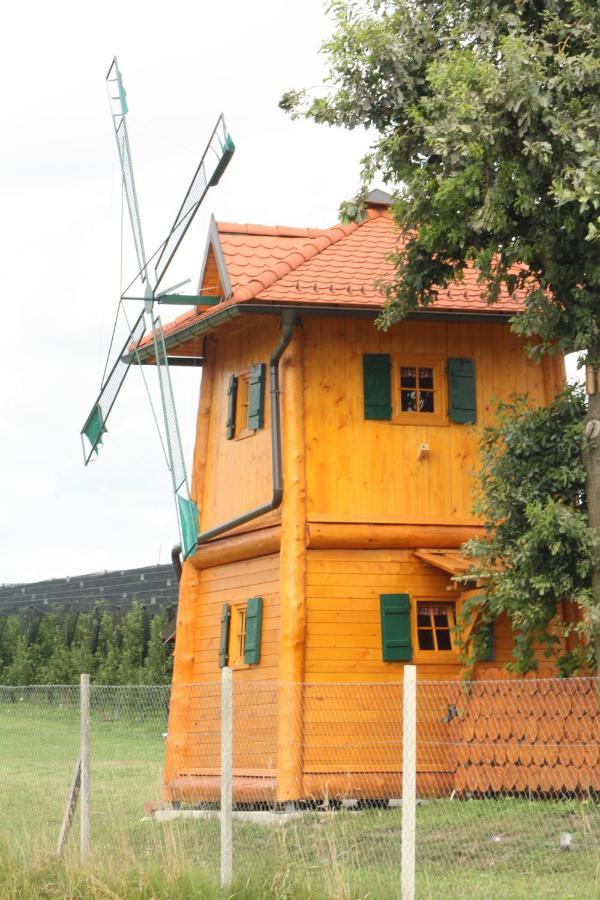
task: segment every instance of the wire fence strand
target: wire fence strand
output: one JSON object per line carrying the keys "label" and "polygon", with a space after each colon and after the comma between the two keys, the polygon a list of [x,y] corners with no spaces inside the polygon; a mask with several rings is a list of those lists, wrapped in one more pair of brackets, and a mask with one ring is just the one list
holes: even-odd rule
{"label": "wire fence strand", "polygon": [[[491,681],[418,681],[416,697],[416,897],[600,897],[600,690],[597,678],[516,680],[502,677]],[[233,746],[233,885],[259,885],[257,896],[398,898],[401,873],[403,682],[287,684],[249,679],[242,670],[233,672],[232,736]],[[191,685],[118,687],[93,684],[90,697],[90,863],[103,875],[154,866],[218,884],[220,855],[221,687],[218,679]],[[28,865],[53,853],[79,753],[79,686],[0,686],[0,854],[15,853]],[[67,863],[78,864],[77,816],[65,852]]]}

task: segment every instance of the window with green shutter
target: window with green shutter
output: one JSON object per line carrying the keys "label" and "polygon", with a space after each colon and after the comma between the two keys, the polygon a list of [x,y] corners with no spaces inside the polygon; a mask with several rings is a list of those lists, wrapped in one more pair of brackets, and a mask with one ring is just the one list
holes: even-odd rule
{"label": "window with green shutter", "polygon": [[236,419],[237,391],[238,381],[236,375],[231,375],[228,382],[227,399],[226,437],[229,441],[235,437]]}
{"label": "window with green shutter", "polygon": [[246,610],[246,628],[244,648],[244,664],[258,664],[260,660],[261,632],[262,622],[262,597],[256,597],[248,600]]}
{"label": "window with green shutter", "polygon": [[452,422],[462,424],[471,424],[476,422],[476,397],[475,374],[475,363],[473,359],[467,358],[451,358],[448,361],[449,407],[449,417]]}
{"label": "window with green shutter", "polygon": [[495,660],[495,638],[493,622],[489,622],[482,628],[483,638],[483,644],[480,659],[482,661],[486,661],[490,662]]}
{"label": "window with green shutter", "polygon": [[222,608],[220,622],[220,628],[219,661],[219,667],[222,668],[228,665],[229,626],[230,622],[230,608],[228,603],[223,603]]}
{"label": "window with green shutter", "polygon": [[411,626],[410,619],[410,598],[408,594],[382,594],[380,598],[381,631],[382,639],[382,653],[384,661],[410,661],[412,657]]}
{"label": "window with green shutter", "polygon": [[263,427],[264,421],[265,386],[266,366],[264,363],[259,363],[252,366],[250,372],[249,386],[247,426],[249,430],[256,430]]}
{"label": "window with green shutter", "polygon": [[392,416],[391,381],[391,358],[389,354],[363,354],[364,409],[364,418],[371,420],[391,420]]}

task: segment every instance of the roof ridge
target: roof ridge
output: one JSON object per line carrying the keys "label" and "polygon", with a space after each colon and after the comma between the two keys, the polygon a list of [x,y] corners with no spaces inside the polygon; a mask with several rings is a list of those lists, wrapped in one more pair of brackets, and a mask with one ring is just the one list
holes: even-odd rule
{"label": "roof ridge", "polygon": [[370,215],[359,223],[353,222],[346,225],[339,223],[319,232],[302,246],[293,250],[282,260],[275,264],[272,268],[264,270],[260,277],[253,278],[244,288],[234,292],[233,296],[237,300],[243,301],[252,299],[258,294],[271,287],[279,280],[323,251],[354,232],[374,218],[378,218],[382,214],[377,213],[374,217]]}
{"label": "roof ridge", "polygon": [[304,237],[311,238],[327,232],[329,229],[287,226],[279,226],[281,225],[270,226],[248,223],[237,223],[217,221],[216,224],[219,233],[228,234],[235,234],[253,236],[290,237]]}

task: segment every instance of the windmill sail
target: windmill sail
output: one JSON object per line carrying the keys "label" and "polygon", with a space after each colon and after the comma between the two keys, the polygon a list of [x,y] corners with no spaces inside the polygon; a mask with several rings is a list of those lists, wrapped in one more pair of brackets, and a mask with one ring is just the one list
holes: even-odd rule
{"label": "windmill sail", "polygon": [[193,551],[197,544],[198,526],[198,513],[196,505],[190,498],[183,451],[178,424],[162,326],[160,318],[156,317],[153,323],[153,342],[162,404],[168,461],[176,503],[182,544],[185,558]]}
{"label": "windmill sail", "polygon": [[106,424],[108,417],[122,386],[145,332],[144,312],[142,311],[132,328],[108,375],[104,379],[100,392],[88,417],[82,429],[81,434],[85,464],[88,464],[94,453],[97,453],[102,443],[103,435],[107,432]]}
{"label": "windmill sail", "polygon": [[126,95],[116,57],[115,57],[106,78],[112,117],[122,173],[122,178],[133,234],[140,275],[144,283],[146,279],[146,257],[143,239],[140,216],[133,172],[133,167],[126,121],[126,117],[128,110]]}
{"label": "windmill sail", "polygon": [[165,274],[179,245],[191,223],[209,188],[217,185],[235,150],[235,145],[229,134],[222,113],[212,133],[176,218],[155,266],[156,281],[155,290],[157,289]]}

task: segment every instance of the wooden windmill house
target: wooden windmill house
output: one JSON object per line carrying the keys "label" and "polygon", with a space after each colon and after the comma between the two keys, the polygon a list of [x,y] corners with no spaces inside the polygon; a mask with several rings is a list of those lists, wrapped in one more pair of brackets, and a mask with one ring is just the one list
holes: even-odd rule
{"label": "wooden windmill house", "polygon": [[[372,191],[364,222],[314,229],[211,223],[198,293],[223,298],[217,305],[195,308],[163,328],[168,356],[203,364],[191,489],[200,517],[199,547],[185,561],[181,580],[165,782],[165,797],[176,800],[211,798],[218,792],[218,739],[202,741],[203,724],[217,714],[219,667],[232,666],[235,684],[265,692],[260,714],[261,745],[250,760],[240,750],[235,762],[234,795],[239,799],[288,801],[336,789],[336,761],[303,751],[315,715],[328,715],[298,684],[400,682],[405,662],[417,664],[420,679],[457,679],[460,669],[452,628],[465,596],[452,578],[466,569],[460,546],[483,528],[471,512],[472,473],[477,464],[477,438],[472,425],[490,420],[496,400],[527,392],[532,404],[547,405],[564,382],[563,360],[547,357],[539,365],[529,359],[507,321],[519,307],[519,298],[504,294],[493,307],[484,302],[475,272],[442,293],[436,305],[383,332],[373,326],[383,302],[375,280],[393,274],[387,256],[398,241],[386,193]],[[490,659],[479,668],[497,667],[510,658],[512,640],[508,623],[499,619],[490,635]],[[365,705],[358,700],[335,718],[337,731],[351,735]],[[362,759],[355,764],[355,793],[361,790],[361,771],[376,772],[376,762]],[[181,685],[199,684],[192,703]]]}

